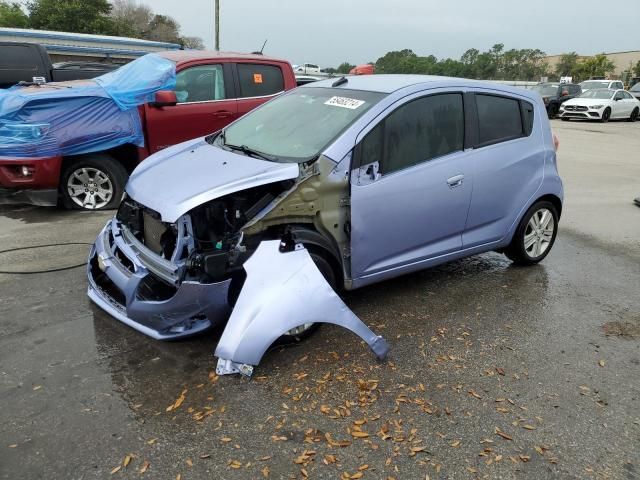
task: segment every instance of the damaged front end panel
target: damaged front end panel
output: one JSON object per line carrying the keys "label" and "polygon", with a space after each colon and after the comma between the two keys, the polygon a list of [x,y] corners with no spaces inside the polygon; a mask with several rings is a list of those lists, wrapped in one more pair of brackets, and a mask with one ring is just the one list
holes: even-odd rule
{"label": "damaged front end panel", "polygon": [[256,251],[244,265],[248,276],[214,354],[219,358],[216,372],[220,375],[238,373],[249,376],[271,344],[287,332],[301,325],[313,323],[329,323],[341,326],[351,331],[363,339],[380,360],[385,358],[389,348],[385,340],[371,331],[344,303],[327,282],[316,266],[308,251],[301,244],[296,244],[292,251],[288,251],[285,242],[274,240],[262,242]]}

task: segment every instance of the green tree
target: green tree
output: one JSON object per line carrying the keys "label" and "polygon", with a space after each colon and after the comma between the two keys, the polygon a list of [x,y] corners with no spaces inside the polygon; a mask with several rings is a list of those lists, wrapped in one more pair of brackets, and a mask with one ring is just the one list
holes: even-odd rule
{"label": "green tree", "polygon": [[29,28],[29,19],[25,12],[22,9],[19,3],[15,2],[8,3],[4,1],[0,1],[0,27],[23,28]]}
{"label": "green tree", "polygon": [[633,68],[633,72],[636,77],[640,77],[640,59],[635,65]]}
{"label": "green tree", "polygon": [[577,76],[577,72],[579,60],[579,55],[575,52],[569,52],[561,55],[558,63],[555,68],[555,72],[558,77],[565,76]]}
{"label": "green tree", "polygon": [[598,54],[588,58],[579,63],[576,72],[578,77],[583,80],[593,77],[602,76],[606,76],[615,71],[615,65],[603,52],[602,54]]}
{"label": "green tree", "polygon": [[334,73],[338,73],[347,74],[356,66],[347,62],[343,62],[336,68]]}
{"label": "green tree", "polygon": [[30,24],[32,28],[48,30],[56,30],[79,33],[112,35],[121,33],[119,27],[108,15],[112,8],[108,0],[31,0],[27,5],[29,12]]}

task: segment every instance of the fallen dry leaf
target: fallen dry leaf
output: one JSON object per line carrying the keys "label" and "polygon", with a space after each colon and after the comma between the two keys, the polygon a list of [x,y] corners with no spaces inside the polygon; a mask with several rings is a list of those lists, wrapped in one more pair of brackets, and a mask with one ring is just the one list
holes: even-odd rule
{"label": "fallen dry leaf", "polygon": [[176,476],[176,480],[180,480],[182,479],[181,474],[177,474]]}
{"label": "fallen dry leaf", "polygon": [[456,448],[460,446],[461,442],[458,440],[455,441],[450,444],[451,448],[452,447]]}
{"label": "fallen dry leaf", "polygon": [[328,454],[324,456],[323,462],[327,465],[335,463],[337,460],[336,456],[334,455]]}
{"label": "fallen dry leaf", "polygon": [[269,476],[270,470],[268,466],[265,466],[261,471],[262,474],[264,478],[268,478]]}
{"label": "fallen dry leaf", "polygon": [[42,386],[41,385],[37,385],[33,387],[33,390],[36,391],[42,388]]}
{"label": "fallen dry leaf", "polygon": [[147,471],[150,465],[150,463],[149,462],[145,460],[143,463],[143,464],[139,470],[139,473],[143,474],[144,473]]}
{"label": "fallen dry leaf", "polygon": [[231,460],[228,462],[228,466],[231,468],[237,469],[241,468],[242,465],[241,462],[240,462],[236,460]]}
{"label": "fallen dry leaf", "polygon": [[12,445],[8,445],[8,448],[17,448],[18,444],[10,444]]}
{"label": "fallen dry leaf", "polygon": [[513,440],[513,438],[496,427],[495,432],[498,435],[507,440]]}
{"label": "fallen dry leaf", "polygon": [[600,367],[604,367],[605,366],[605,362],[604,360],[600,360],[598,363]]}
{"label": "fallen dry leaf", "polygon": [[366,432],[358,431],[352,431],[351,434],[353,437],[358,438],[368,438],[369,436],[370,435]]}
{"label": "fallen dry leaf", "polygon": [[122,469],[121,465],[117,465],[119,466],[113,468],[110,473],[112,475],[116,473]]}
{"label": "fallen dry leaf", "polygon": [[193,463],[191,459],[189,457],[186,461],[186,463],[189,467],[193,467]]}
{"label": "fallen dry leaf", "polygon": [[532,425],[528,425],[526,424],[521,426],[524,427],[522,428],[529,430],[535,430],[536,428],[536,427]]}
{"label": "fallen dry leaf", "polygon": [[474,390],[470,390],[468,393],[472,396],[478,399],[479,399],[483,398]]}
{"label": "fallen dry leaf", "polygon": [[123,465],[125,468],[129,465],[133,458],[134,457],[130,454],[128,455],[126,455],[123,461]]}
{"label": "fallen dry leaf", "polygon": [[223,437],[219,440],[222,442],[227,443],[232,441],[232,439],[228,437]]}

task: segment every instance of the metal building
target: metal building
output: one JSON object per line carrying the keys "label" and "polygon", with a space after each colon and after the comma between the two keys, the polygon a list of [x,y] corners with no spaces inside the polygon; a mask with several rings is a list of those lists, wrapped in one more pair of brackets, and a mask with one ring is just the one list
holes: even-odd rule
{"label": "metal building", "polygon": [[92,61],[101,62],[107,60],[113,63],[126,63],[131,60],[148,53],[169,50],[176,50],[181,48],[179,44],[151,41],[133,38],[38,30],[11,28],[0,28],[0,41],[8,41],[32,43],[43,45],[49,53],[53,63],[65,61]]}

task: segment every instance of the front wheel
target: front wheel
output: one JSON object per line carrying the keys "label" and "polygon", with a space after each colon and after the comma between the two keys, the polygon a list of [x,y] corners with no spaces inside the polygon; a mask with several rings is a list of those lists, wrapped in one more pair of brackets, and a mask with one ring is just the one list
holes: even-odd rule
{"label": "front wheel", "polygon": [[80,157],[66,165],[63,170],[60,181],[60,190],[62,205],[68,209],[99,210],[117,208],[122,198],[128,174],[124,167],[112,157],[102,154],[93,155]]}
{"label": "front wheel", "polygon": [[600,122],[605,123],[609,121],[611,114],[611,109],[607,107],[604,111],[600,120]]}
{"label": "front wheel", "polygon": [[524,215],[515,233],[511,243],[505,251],[506,256],[515,263],[521,265],[533,265],[543,260],[549,253],[555,241],[558,227],[558,214],[554,205],[547,201],[539,201],[532,206]]}
{"label": "front wheel", "polygon": [[639,115],[640,115],[640,110],[637,106],[632,112],[628,120],[629,122],[633,122],[637,120]]}

